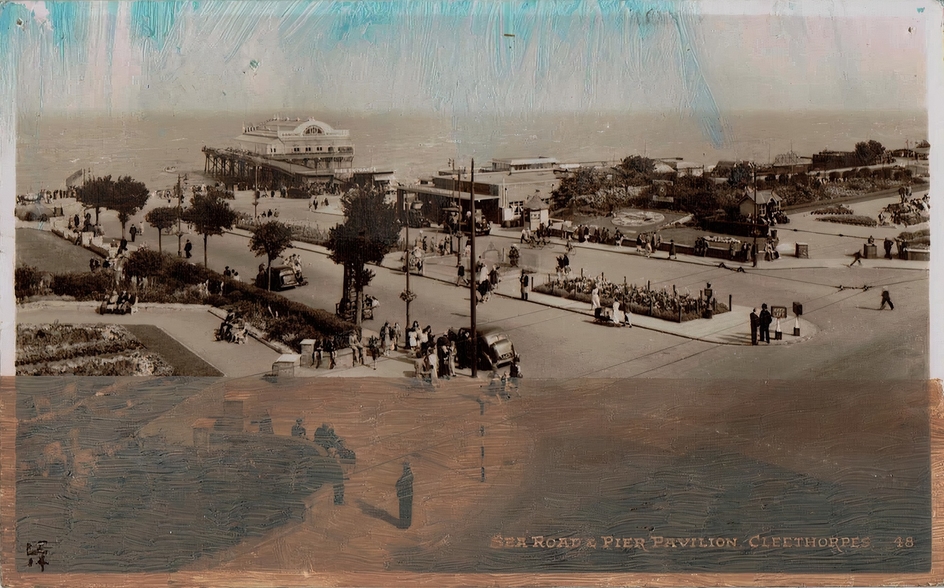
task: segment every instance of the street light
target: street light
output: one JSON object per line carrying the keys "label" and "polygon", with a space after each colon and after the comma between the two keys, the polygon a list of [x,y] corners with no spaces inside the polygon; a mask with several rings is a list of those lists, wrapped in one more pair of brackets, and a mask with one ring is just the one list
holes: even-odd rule
{"label": "street light", "polygon": [[178,240],[178,257],[183,257],[182,244],[182,231],[181,227],[182,205],[182,200],[183,192],[180,183],[180,175],[178,174],[176,189],[178,200],[177,214],[178,220],[177,232]]}
{"label": "street light", "polygon": [[472,358],[471,363],[471,374],[473,378],[477,377],[477,344],[476,321],[476,280],[477,262],[475,244],[476,238],[474,188],[474,157],[471,162],[470,197],[470,262],[472,278],[470,281],[470,295],[471,343]]}
{"label": "street light", "polygon": [[753,190],[753,206],[754,210],[752,231],[753,235],[752,262],[752,267],[757,267],[757,257],[758,253],[757,248],[757,238],[758,234],[757,221],[757,199],[756,176],[756,163],[751,162]]}

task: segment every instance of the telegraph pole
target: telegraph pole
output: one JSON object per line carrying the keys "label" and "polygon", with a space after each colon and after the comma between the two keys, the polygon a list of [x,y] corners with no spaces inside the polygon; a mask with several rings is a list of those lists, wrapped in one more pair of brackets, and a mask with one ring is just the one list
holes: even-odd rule
{"label": "telegraph pole", "polygon": [[471,344],[472,355],[471,366],[471,374],[473,378],[477,378],[477,343],[476,320],[476,309],[477,263],[475,243],[476,221],[474,194],[474,157],[471,162],[470,201],[470,265],[471,269],[470,292]]}
{"label": "telegraph pole", "polygon": [[758,231],[757,224],[757,199],[756,176],[756,165],[752,162],[753,196],[754,211],[752,233],[753,231],[752,267],[757,267],[757,255],[758,257],[757,242]]}
{"label": "telegraph pole", "polygon": [[178,198],[178,225],[177,229],[178,243],[178,256],[179,258],[183,256],[182,247],[182,231],[181,226],[182,204],[182,198],[183,194],[180,183],[180,176],[179,173],[176,186],[176,190]]}

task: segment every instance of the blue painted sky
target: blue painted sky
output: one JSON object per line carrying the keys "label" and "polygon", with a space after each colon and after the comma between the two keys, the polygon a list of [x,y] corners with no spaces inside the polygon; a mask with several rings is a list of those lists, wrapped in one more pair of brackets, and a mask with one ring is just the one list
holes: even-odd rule
{"label": "blue painted sky", "polygon": [[709,136],[718,132],[714,122],[720,112],[753,109],[818,109],[910,110],[926,108],[925,44],[928,15],[917,11],[932,2],[873,3],[777,1],[748,3],[644,1],[564,1],[558,2],[442,1],[271,2],[251,1],[19,2],[0,4],[0,50],[14,54],[14,74],[19,110],[44,112],[104,110],[115,112],[214,110],[288,112],[350,109],[377,112],[405,109],[459,113],[480,112],[622,110],[699,113]]}

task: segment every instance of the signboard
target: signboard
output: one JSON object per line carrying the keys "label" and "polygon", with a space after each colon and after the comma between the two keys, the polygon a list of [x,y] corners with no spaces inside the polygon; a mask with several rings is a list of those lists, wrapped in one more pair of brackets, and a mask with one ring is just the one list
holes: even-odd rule
{"label": "signboard", "polygon": [[771,306],[771,314],[773,318],[778,319],[783,319],[787,318],[787,307],[783,306]]}

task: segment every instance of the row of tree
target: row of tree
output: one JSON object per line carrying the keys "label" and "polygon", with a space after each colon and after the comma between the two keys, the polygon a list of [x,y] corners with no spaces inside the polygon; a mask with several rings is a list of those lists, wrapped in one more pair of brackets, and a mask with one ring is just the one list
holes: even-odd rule
{"label": "row of tree", "polygon": [[[400,221],[395,206],[386,202],[383,191],[368,189],[354,189],[341,198],[346,222],[331,228],[326,246],[330,252],[330,260],[343,267],[342,298],[353,296],[359,323],[363,307],[363,292],[375,275],[367,264],[379,264],[387,253],[397,245],[400,233]],[[223,234],[237,223],[238,215],[227,202],[232,194],[210,187],[206,192],[196,192],[190,199],[188,207],[160,207],[150,210],[145,217],[146,221],[158,231],[159,252],[163,250],[161,236],[181,222],[188,223],[195,233],[202,235],[204,248],[204,265],[208,266],[207,251],[209,237]],[[95,211],[97,225],[101,208],[117,211],[124,235],[127,222],[147,204],[148,191],[145,185],[127,176],[114,180],[109,175],[86,182],[77,192],[77,200]],[[269,221],[255,228],[248,247],[252,252],[267,259],[267,276],[272,264],[292,243],[292,227],[278,221]]]}

